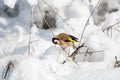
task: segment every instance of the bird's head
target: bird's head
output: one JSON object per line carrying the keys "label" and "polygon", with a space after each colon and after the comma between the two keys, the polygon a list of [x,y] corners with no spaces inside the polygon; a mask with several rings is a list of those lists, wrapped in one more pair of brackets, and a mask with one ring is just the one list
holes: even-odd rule
{"label": "bird's head", "polygon": [[58,38],[52,38],[52,42],[55,44],[59,44],[60,43]]}

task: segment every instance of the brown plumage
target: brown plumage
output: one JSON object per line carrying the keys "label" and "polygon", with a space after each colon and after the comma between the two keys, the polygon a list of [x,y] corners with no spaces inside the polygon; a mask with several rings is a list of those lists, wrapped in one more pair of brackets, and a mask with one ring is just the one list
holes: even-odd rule
{"label": "brown plumage", "polygon": [[77,42],[78,38],[75,37],[71,35],[65,33],[61,33],[57,35],[52,39],[52,41],[54,44],[58,44],[58,45],[66,47],[73,46],[73,43],[76,42]]}

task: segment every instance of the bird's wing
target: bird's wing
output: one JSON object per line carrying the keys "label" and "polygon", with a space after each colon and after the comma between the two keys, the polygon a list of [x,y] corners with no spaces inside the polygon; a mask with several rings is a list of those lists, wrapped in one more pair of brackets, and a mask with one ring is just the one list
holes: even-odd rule
{"label": "bird's wing", "polygon": [[76,36],[70,35],[69,36],[73,39],[71,40],[76,40],[74,41],[78,42],[78,38],[74,37]]}

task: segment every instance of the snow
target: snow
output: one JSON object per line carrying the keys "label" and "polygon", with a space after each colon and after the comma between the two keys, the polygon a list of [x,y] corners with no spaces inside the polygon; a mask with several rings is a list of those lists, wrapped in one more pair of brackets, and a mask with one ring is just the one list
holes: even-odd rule
{"label": "snow", "polygon": [[[55,80],[55,79],[52,74],[52,72],[51,74],[49,70],[48,70],[46,65],[42,65],[45,64],[41,62],[43,61],[41,61],[35,57],[30,57],[32,56],[28,57],[27,57],[24,59],[17,65],[15,70],[11,76],[9,80],[46,80],[50,79],[51,80]],[[23,77],[26,76],[25,78]],[[46,76],[48,77],[45,77]]]}
{"label": "snow", "polygon": [[27,0],[30,5],[33,6],[37,4],[38,2],[38,0]]}
{"label": "snow", "polygon": [[[102,70],[88,71],[75,71],[76,74],[75,75],[73,71],[73,74],[65,76],[66,80],[70,80],[68,79],[73,80],[114,80],[112,79],[116,80],[120,80],[118,79],[120,78],[118,74],[119,74],[119,70],[118,72],[119,69],[116,69],[112,70]],[[86,75],[86,73],[87,73],[87,74]],[[74,76],[74,77],[73,78],[73,76]],[[82,76],[82,77],[81,78],[81,76]],[[78,77],[79,77],[79,78],[78,79]]]}
{"label": "snow", "polygon": [[[116,55],[119,61],[120,59],[120,34],[119,30],[120,30],[119,24],[115,23],[120,22],[120,7],[119,0],[105,0],[109,7],[109,9],[112,9],[117,8],[118,10],[117,12],[107,13],[105,15],[105,19],[101,24],[97,25],[96,24],[98,21],[98,17],[95,11],[94,13],[93,13],[85,30],[84,34],[82,38],[82,42],[84,42],[86,47],[82,48],[81,47],[79,52],[84,52],[88,50],[89,51],[99,51],[94,53],[85,55],[85,53],[81,54],[78,53],[77,57],[76,55],[76,62],[71,59],[68,55],[69,55],[75,50],[71,47],[65,49],[65,50],[60,47],[61,46],[55,45],[51,42],[53,35],[50,30],[46,30],[39,28],[38,28],[34,23],[30,31],[30,18],[31,6],[34,6],[33,16],[35,20],[41,23],[42,22],[42,18],[40,14],[39,10],[37,7],[38,1],[43,12],[47,10],[53,11],[44,3],[46,2],[52,6],[55,10],[60,16],[64,18],[65,22],[58,16],[56,16],[56,22],[57,28],[53,29],[52,30],[55,35],[56,35],[62,32],[73,35],[79,38],[79,40],[80,40],[84,26],[90,14],[94,8],[98,0],[91,0],[91,4],[89,1],[85,0],[29,0],[1,0],[0,3],[0,80],[119,80],[120,78],[119,73],[120,75],[120,68],[114,68],[115,61],[115,57]],[[8,17],[5,11],[6,7],[4,6],[6,5],[10,8],[9,11],[11,12],[16,4],[19,5],[19,15],[15,17]],[[6,79],[2,79],[2,76],[5,69],[10,60],[11,61],[12,61],[15,67],[12,71],[8,73],[9,75]],[[28,52],[28,46],[30,43],[30,55]],[[75,42],[75,46],[79,46],[79,42]],[[117,24],[116,25],[109,29],[110,25],[115,25],[113,24]],[[12,12],[15,13],[15,11]],[[68,23],[69,25],[66,24]],[[30,41],[31,43],[28,42]]]}
{"label": "snow", "polygon": [[17,0],[4,0],[4,4],[5,4],[11,8],[14,8],[15,4],[16,4]]}

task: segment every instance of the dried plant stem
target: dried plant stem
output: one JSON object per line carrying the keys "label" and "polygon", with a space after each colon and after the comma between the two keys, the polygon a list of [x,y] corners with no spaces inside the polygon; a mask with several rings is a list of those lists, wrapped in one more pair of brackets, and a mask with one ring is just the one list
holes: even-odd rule
{"label": "dried plant stem", "polygon": [[59,13],[55,11],[53,7],[49,5],[46,1],[42,0],[42,2],[44,2],[50,9],[54,11],[55,15],[56,13],[58,17],[61,18],[62,21],[74,31],[75,31],[73,27],[71,27],[71,25],[67,23],[65,19],[59,14],[57,14]]}
{"label": "dried plant stem", "polygon": [[114,67],[117,68],[115,67],[120,67],[120,60],[119,62],[116,55],[115,58],[115,62]]}
{"label": "dried plant stem", "polygon": [[81,45],[81,42],[86,28],[89,22],[89,21],[95,10],[101,1],[102,0],[98,0],[98,1],[92,12],[91,12],[89,17],[88,18],[84,26],[80,39],[79,46]]}
{"label": "dried plant stem", "polygon": [[2,79],[6,79],[8,75],[8,74],[10,71],[10,70],[14,68],[14,65],[11,60],[7,65],[3,72],[2,77]]}
{"label": "dried plant stem", "polygon": [[101,51],[94,51],[82,52],[78,53],[81,54],[86,53],[90,54],[100,52],[105,52],[103,50]]}
{"label": "dried plant stem", "polygon": [[120,29],[119,31],[117,28],[112,30],[115,30],[120,33]]}
{"label": "dried plant stem", "polygon": [[[113,30],[117,30],[115,31],[120,32],[115,26],[120,24],[120,21],[116,23],[112,25],[111,25],[104,29],[102,31],[106,33],[106,34],[112,38],[113,34]],[[119,28],[119,27],[118,26],[118,28]]]}
{"label": "dried plant stem", "polygon": [[75,59],[75,57],[77,54],[80,48],[84,47],[84,42],[82,45],[78,46],[74,52],[70,55],[68,56],[71,57],[73,59]]}
{"label": "dried plant stem", "polygon": [[84,47],[84,42],[82,45],[81,43],[85,30],[89,22],[89,21],[95,10],[99,4],[101,0],[99,0],[96,5],[95,7],[88,18],[87,21],[84,26],[81,37],[80,38],[79,45],[76,49],[69,57],[72,57],[70,58],[74,59],[78,52],[80,48]]}
{"label": "dried plant stem", "polygon": [[120,21],[116,23],[109,26],[102,31],[108,30],[114,27],[114,26],[119,24],[120,22]]}
{"label": "dried plant stem", "polygon": [[41,9],[39,4],[38,3],[38,7],[42,17],[45,22],[48,26],[53,36],[55,36],[55,35],[50,25],[46,19],[45,19]]}
{"label": "dried plant stem", "polygon": [[31,50],[31,35],[32,31],[31,31],[33,24],[33,11],[34,7],[32,5],[30,15],[30,27],[29,36],[28,49],[28,57],[31,53],[32,55]]}

